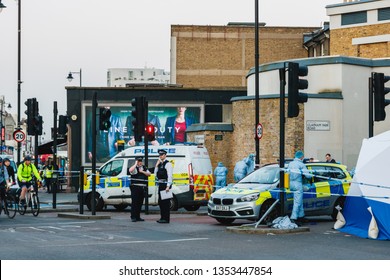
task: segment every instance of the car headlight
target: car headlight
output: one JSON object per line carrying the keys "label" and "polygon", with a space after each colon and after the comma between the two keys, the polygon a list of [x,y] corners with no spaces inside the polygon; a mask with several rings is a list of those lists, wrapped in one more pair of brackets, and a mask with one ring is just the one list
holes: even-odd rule
{"label": "car headlight", "polygon": [[261,193],[255,193],[247,195],[241,197],[237,199],[237,202],[245,202],[254,201],[258,199],[260,194]]}

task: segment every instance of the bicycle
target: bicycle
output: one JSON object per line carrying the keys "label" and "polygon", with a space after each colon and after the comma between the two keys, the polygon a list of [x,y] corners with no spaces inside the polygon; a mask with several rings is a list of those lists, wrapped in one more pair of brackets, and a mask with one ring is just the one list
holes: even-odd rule
{"label": "bicycle", "polygon": [[7,218],[13,219],[15,216],[17,211],[18,205],[15,196],[9,193],[8,189],[5,194],[4,202],[3,200],[1,201],[0,214],[4,209],[4,213],[9,217]]}
{"label": "bicycle", "polygon": [[33,185],[31,185],[28,189],[26,195],[26,204],[24,205],[19,205],[18,210],[21,215],[24,215],[26,212],[27,211],[27,207],[30,207],[32,212],[33,216],[38,216],[38,215],[40,211],[40,203],[37,194]]}

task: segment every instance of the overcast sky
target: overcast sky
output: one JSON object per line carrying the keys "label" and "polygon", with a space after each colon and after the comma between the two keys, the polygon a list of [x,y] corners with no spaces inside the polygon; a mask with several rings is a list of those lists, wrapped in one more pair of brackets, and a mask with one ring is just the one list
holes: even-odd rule
{"label": "overcast sky", "polygon": [[[37,98],[44,121],[44,130],[47,134],[53,125],[53,102],[57,100],[59,114],[66,114],[66,86],[79,86],[79,75],[74,75],[75,79],[70,83],[65,79],[69,71],[82,71],[82,86],[106,86],[106,72],[108,68],[128,68],[151,67],[160,68],[170,71],[170,25],[175,24],[212,25],[225,25],[229,22],[254,22],[255,14],[254,10],[255,0],[163,0],[33,0],[22,0],[22,57],[21,118],[25,117],[25,99],[33,97]],[[269,26],[320,26],[329,19],[326,15],[325,6],[344,2],[340,0],[259,0],[259,21],[264,22]],[[0,14],[0,95],[4,95],[6,101],[12,104],[11,112],[17,113],[17,48],[18,2],[14,0],[1,0],[6,7]],[[49,140],[50,135],[46,135],[44,141]]]}

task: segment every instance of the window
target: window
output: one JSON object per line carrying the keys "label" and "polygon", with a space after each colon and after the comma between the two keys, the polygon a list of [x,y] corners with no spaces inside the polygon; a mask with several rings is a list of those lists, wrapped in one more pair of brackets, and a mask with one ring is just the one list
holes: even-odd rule
{"label": "window", "polygon": [[341,25],[349,25],[354,24],[363,23],[367,22],[367,12],[365,11],[361,11],[363,12],[358,12],[343,14],[342,16],[342,20]]}
{"label": "window", "polygon": [[128,73],[128,77],[130,81],[133,77],[133,71],[129,71]]}
{"label": "window", "polygon": [[112,161],[103,166],[100,170],[100,174],[103,176],[116,176],[121,173],[123,165],[123,160],[114,160],[116,161]]}
{"label": "window", "polygon": [[382,8],[384,9],[379,9],[378,12],[378,21],[389,20],[390,20],[390,8]]}
{"label": "window", "polygon": [[142,71],[140,71],[140,75],[143,76],[144,72]]}

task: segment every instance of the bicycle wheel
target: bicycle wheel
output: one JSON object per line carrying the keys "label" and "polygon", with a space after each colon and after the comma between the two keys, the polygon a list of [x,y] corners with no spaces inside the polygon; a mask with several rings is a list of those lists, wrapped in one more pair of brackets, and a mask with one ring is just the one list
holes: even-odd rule
{"label": "bicycle wheel", "polygon": [[[19,203],[17,205],[19,214],[22,215],[24,215],[26,212],[27,208],[27,204],[22,205]],[[25,202],[27,203],[27,201]]]}
{"label": "bicycle wheel", "polygon": [[16,199],[15,197],[11,195],[7,195],[5,199],[5,212],[10,219],[12,219],[15,217],[17,210],[17,204]]}
{"label": "bicycle wheel", "polygon": [[34,193],[31,196],[31,207],[32,213],[34,216],[38,216],[40,209],[40,205],[38,196]]}

